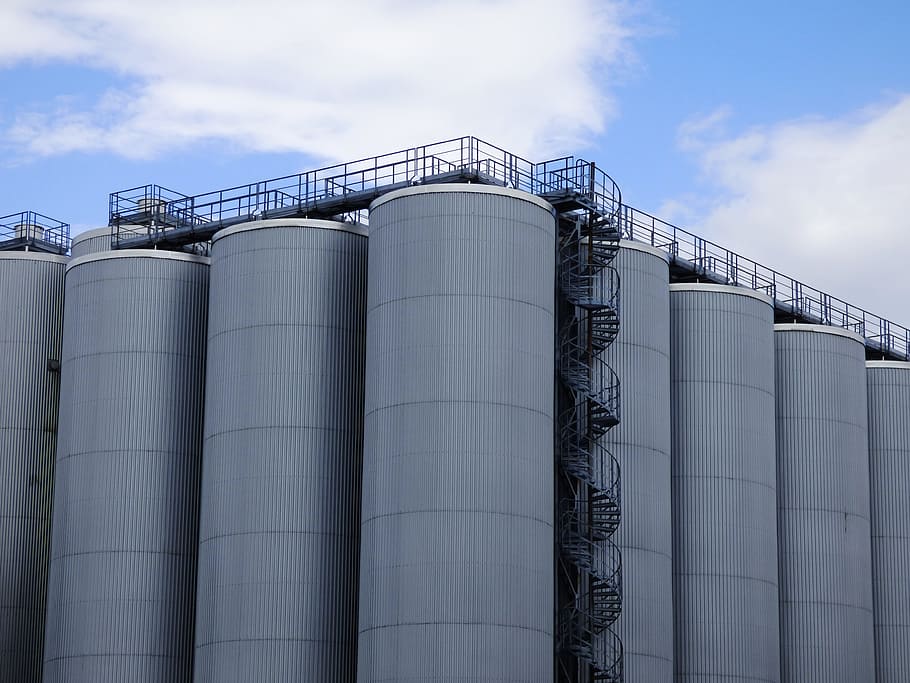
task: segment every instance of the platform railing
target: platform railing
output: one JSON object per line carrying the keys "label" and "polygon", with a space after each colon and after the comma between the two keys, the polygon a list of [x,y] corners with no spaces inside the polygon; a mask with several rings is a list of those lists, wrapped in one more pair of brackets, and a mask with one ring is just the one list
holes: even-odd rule
{"label": "platform railing", "polygon": [[178,229],[183,232],[180,239],[187,243],[197,231],[207,238],[212,230],[222,225],[268,217],[345,215],[348,219],[367,222],[366,208],[372,200],[386,192],[413,185],[451,181],[484,183],[510,187],[539,195],[562,191],[588,194],[590,203],[602,206],[611,216],[619,210],[618,190],[611,178],[590,163],[570,157],[562,157],[541,163],[535,163],[473,136],[466,136],[304,172],[191,196],[153,185],[117,192],[111,195],[109,220],[116,245],[146,235],[153,241],[168,239],[167,232]]}
{"label": "platform railing", "polygon": [[766,293],[772,300],[778,312],[802,321],[838,327],[858,333],[865,338],[867,348],[874,352],[904,360],[910,360],[910,330],[790,277],[638,209],[625,205],[622,212],[623,238],[649,244],[668,253],[672,265],[705,281],[746,287]]}
{"label": "platform railing", "polygon": [[11,245],[35,245],[40,248],[50,248],[54,251],[64,254],[69,251],[70,243],[70,225],[33,211],[24,211],[0,216],[0,247]]}

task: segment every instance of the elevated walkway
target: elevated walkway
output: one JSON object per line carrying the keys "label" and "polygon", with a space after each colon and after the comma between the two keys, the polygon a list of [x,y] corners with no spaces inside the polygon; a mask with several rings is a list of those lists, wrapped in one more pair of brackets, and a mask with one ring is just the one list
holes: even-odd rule
{"label": "elevated walkway", "polygon": [[33,251],[56,254],[65,254],[69,251],[70,241],[70,228],[68,224],[32,211],[25,211],[0,217],[0,251]]}
{"label": "elevated walkway", "polygon": [[620,204],[615,183],[592,163],[569,155],[537,164],[475,137],[467,136],[297,174],[189,197],[153,184],[111,194],[109,219],[115,248],[155,247],[173,249],[208,240],[221,228],[255,219],[300,217],[325,218],[367,222],[366,209],[372,201],[385,193],[411,185],[451,182],[470,182],[513,187],[539,196],[553,203],[561,214],[597,212],[608,206],[605,226],[621,226],[623,237],[663,249],[669,254],[672,279],[680,281],[702,281],[748,287],[765,292],[773,299],[777,320],[832,325],[855,331],[864,337],[869,358],[910,361],[910,330],[814,288],[633,207]]}

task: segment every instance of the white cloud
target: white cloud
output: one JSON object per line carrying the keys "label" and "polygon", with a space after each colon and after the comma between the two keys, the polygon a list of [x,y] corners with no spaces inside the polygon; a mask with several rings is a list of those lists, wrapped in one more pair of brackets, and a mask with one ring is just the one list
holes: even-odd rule
{"label": "white cloud", "polygon": [[721,129],[727,116],[722,111],[680,127],[680,146],[697,156],[707,192],[694,201],[672,200],[665,205],[686,227],[750,258],[897,323],[910,326],[910,279],[906,278],[910,224],[910,94],[838,119],[809,118],[756,128],[731,136]]}
{"label": "white cloud", "polygon": [[87,108],[56,104],[51,111],[18,111],[4,136],[19,149],[38,156],[81,150],[101,150],[142,159],[198,140],[222,140],[255,151],[299,151],[326,158],[345,159],[469,133],[530,155],[568,150],[601,131],[616,111],[609,87],[630,57],[631,19],[628,6],[619,0],[444,0],[237,1],[220,0],[6,0],[0,8],[0,69],[26,61],[65,60],[124,75],[132,82],[128,90],[113,90]]}

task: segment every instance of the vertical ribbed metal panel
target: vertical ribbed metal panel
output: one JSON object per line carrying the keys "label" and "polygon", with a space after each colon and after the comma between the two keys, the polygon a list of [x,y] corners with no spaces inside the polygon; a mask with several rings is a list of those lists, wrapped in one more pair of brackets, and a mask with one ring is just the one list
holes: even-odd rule
{"label": "vertical ribbed metal panel", "polygon": [[310,681],[322,683],[350,683],[355,678],[357,585],[366,300],[367,240],[363,226],[304,219],[259,221],[218,232],[213,245],[196,640],[196,683],[267,681]]}
{"label": "vertical ribbed metal panel", "polygon": [[71,249],[71,254],[74,259],[81,256],[108,251],[111,249],[111,227],[104,227],[86,231],[74,236],[72,240]]}
{"label": "vertical ribbed metal panel", "polygon": [[0,252],[0,680],[33,683],[41,680],[42,645],[44,637],[44,617],[50,533],[50,517],[59,392],[59,374],[48,361],[59,361],[62,333],[65,257],[25,252]]}
{"label": "vertical ribbed metal panel", "polygon": [[779,646],[776,521],[773,311],[768,298],[751,290],[724,285],[670,285],[671,351],[672,479],[675,676],[677,682],[716,680],[779,681]]}
{"label": "vertical ribbed metal panel", "polygon": [[862,338],[840,329],[824,326],[776,325],[775,330],[777,402],[778,513],[780,577],[781,677],[785,683],[851,683],[875,680],[871,572],[869,480],[865,356]]}
{"label": "vertical ribbed metal panel", "polygon": [[673,676],[673,626],[670,488],[670,357],[668,267],[665,252],[632,242],[623,242],[614,263],[621,280],[621,327],[616,339],[603,356],[621,380],[622,421],[601,440],[620,463],[622,482],[622,521],[615,539],[622,552],[623,570],[623,612],[617,623],[624,650],[624,675],[627,682],[671,683]]}
{"label": "vertical ribbed metal panel", "polygon": [[884,362],[866,362],[868,411],[871,512],[871,530],[876,678],[877,683],[905,683],[910,680],[910,558],[910,363]]}
{"label": "vertical ribbed metal panel", "polygon": [[66,277],[59,437],[56,464],[44,682],[133,682],[168,683],[191,680],[199,482],[200,478],[208,279],[208,259],[157,251],[123,251],[83,256],[70,263]]}
{"label": "vertical ribbed metal panel", "polygon": [[358,682],[533,682],[550,680],[553,672],[554,540],[553,520],[554,454],[553,446],[555,219],[551,207],[535,197],[514,190],[468,185],[437,185],[390,193],[371,207]]}

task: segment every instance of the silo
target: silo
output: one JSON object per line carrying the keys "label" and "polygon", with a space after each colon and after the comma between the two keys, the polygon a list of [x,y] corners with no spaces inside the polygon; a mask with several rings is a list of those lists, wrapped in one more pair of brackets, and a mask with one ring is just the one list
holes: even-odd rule
{"label": "silo", "polygon": [[851,332],[827,325],[775,325],[779,557],[782,681],[788,683],[875,681],[872,602],[869,480],[865,362],[863,338]]}
{"label": "silo", "polygon": [[779,677],[779,647],[775,473],[774,368],[773,311],[769,297],[747,288],[704,284],[674,284],[670,286],[671,353],[672,483],[675,671],[677,682],[715,680],[777,681]]}
{"label": "silo", "polygon": [[614,540],[620,546],[623,564],[623,610],[617,624],[624,651],[624,672],[627,681],[670,682],[673,676],[673,622],[671,550],[670,363],[668,261],[667,252],[638,242],[624,241],[613,263],[622,283],[621,325],[617,338],[604,354],[607,363],[618,375],[622,389],[622,421],[602,438],[603,443],[619,462],[622,475],[623,518]]}
{"label": "silo", "polygon": [[88,230],[78,234],[73,237],[71,247],[71,255],[74,259],[85,255],[111,250],[111,242],[112,228],[108,226],[104,227]]}
{"label": "silo", "polygon": [[59,390],[59,367],[63,313],[63,286],[66,257],[35,252],[0,251],[0,679],[28,683],[40,682],[43,638],[51,504]]}
{"label": "silo", "polygon": [[286,219],[250,222],[217,232],[212,249],[212,282],[210,306],[195,668],[197,683],[241,681],[318,681],[322,683],[348,683],[353,680],[356,661],[356,620],[366,294],[367,240],[364,226],[322,220]]}
{"label": "silo", "polygon": [[368,304],[358,681],[486,682],[548,680],[553,670],[554,572],[554,343],[555,213],[551,206],[536,196],[506,188],[464,184],[417,186],[385,194],[371,205]]}
{"label": "silo", "polygon": [[906,579],[910,565],[910,424],[910,362],[871,361],[866,363],[868,409],[871,522],[872,573],[876,683],[902,683],[910,680],[910,582]]}
{"label": "silo", "polygon": [[125,250],[85,255],[70,262],[66,276],[59,436],[57,449],[44,673],[44,682],[175,682],[191,680],[194,600],[204,381],[208,259],[163,251]]}

